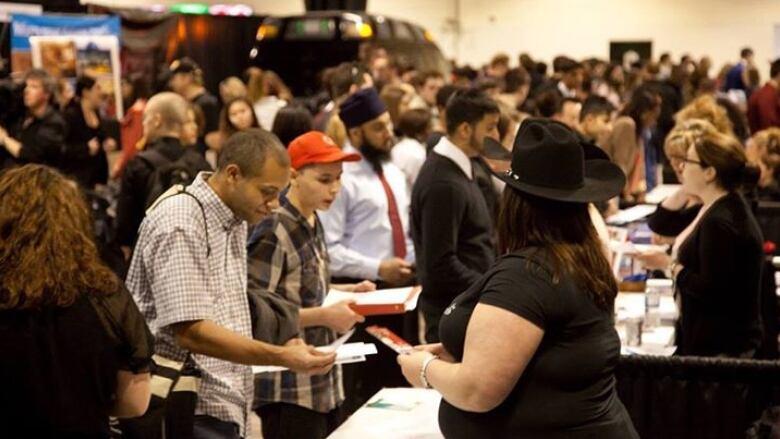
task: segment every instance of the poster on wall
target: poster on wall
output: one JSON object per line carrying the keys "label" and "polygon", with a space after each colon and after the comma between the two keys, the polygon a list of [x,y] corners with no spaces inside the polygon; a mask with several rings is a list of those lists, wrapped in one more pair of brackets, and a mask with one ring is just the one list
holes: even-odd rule
{"label": "poster on wall", "polygon": [[[11,14],[11,67],[13,72],[24,72],[32,67],[31,37],[42,36],[84,35],[89,36],[112,36],[119,37],[121,28],[119,17],[109,16],[52,15],[48,14],[41,15]],[[59,49],[53,48],[49,54],[55,56],[66,56],[70,53],[65,50],[60,53],[54,53]]]}
{"label": "poster on wall", "polygon": [[610,58],[610,62],[622,65],[627,69],[630,68],[632,64],[638,61],[649,61],[652,56],[652,41],[611,41],[609,46]]}
{"label": "poster on wall", "polygon": [[119,39],[115,36],[105,36],[65,35],[63,36],[35,36],[30,38],[32,67],[46,69],[54,77],[66,79],[73,85],[78,75],[87,75],[95,78],[106,96],[112,97],[110,105],[114,108],[117,118],[122,119],[123,111],[120,81],[121,81],[121,70],[119,58]]}

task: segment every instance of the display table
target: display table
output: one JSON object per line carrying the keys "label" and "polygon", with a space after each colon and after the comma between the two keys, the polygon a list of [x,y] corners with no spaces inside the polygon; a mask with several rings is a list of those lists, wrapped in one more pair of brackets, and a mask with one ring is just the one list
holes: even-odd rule
{"label": "display table", "polygon": [[437,391],[430,389],[400,388],[384,388],[376,394],[335,431],[327,438],[334,439],[443,439],[438,426],[438,410],[441,398]]}

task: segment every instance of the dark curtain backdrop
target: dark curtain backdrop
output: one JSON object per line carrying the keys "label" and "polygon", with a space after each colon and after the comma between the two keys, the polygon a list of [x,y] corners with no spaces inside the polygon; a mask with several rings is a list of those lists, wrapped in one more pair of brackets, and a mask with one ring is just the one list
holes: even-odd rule
{"label": "dark curtain backdrop", "polygon": [[155,82],[173,60],[186,56],[198,63],[204,72],[205,87],[217,96],[219,82],[229,76],[240,76],[249,65],[249,53],[254,44],[257,30],[264,17],[235,17],[196,15],[181,15],[175,14],[165,15],[125,11],[119,11],[122,21],[122,52],[123,74],[128,77],[139,76],[148,80],[148,85],[155,89]]}

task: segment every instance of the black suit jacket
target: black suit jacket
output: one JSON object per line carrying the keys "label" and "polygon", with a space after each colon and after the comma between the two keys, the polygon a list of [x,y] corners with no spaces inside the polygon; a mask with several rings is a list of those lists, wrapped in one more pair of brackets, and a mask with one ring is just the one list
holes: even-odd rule
{"label": "black suit jacket", "polygon": [[763,262],[761,231],[744,198],[736,193],[730,193],[719,200],[706,212],[695,229],[680,246],[678,260],[683,267],[676,280],[677,290],[681,300],[681,314],[677,334],[678,354],[708,356],[722,355],[735,356],[751,356],[761,343],[761,323],[759,305],[760,280]]}

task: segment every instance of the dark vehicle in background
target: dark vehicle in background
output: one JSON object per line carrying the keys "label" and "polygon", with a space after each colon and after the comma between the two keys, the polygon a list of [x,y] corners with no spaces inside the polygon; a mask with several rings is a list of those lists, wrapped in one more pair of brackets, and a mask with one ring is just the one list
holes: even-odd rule
{"label": "dark vehicle in background", "polygon": [[419,70],[437,70],[446,75],[449,71],[449,65],[428,32],[419,26],[401,20],[359,12],[331,11],[319,11],[297,16],[277,17],[267,17],[258,29],[256,43],[250,53],[250,64],[277,72],[296,96],[311,96],[317,92],[320,84],[318,76],[324,69],[344,62],[357,60],[362,46],[369,44],[382,47],[401,64],[411,66]]}

